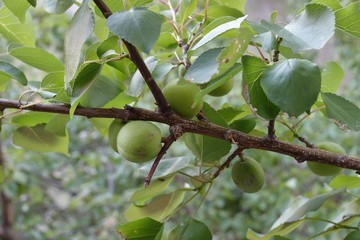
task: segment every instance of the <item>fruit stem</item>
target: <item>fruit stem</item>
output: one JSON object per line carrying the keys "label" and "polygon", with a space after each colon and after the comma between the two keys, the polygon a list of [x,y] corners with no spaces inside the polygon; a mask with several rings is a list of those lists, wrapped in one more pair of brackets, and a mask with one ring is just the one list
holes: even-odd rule
{"label": "fruit stem", "polygon": [[144,181],[144,187],[146,188],[149,186],[153,176],[157,168],[159,163],[163,156],[176,139],[171,133],[167,138],[164,139],[164,144],[157,156],[147,176]]}
{"label": "fruit stem", "polygon": [[243,156],[242,152],[244,149],[239,147],[229,156],[228,157],[226,161],[221,165],[220,166],[217,171],[213,174],[213,179],[215,179],[220,173],[220,172],[224,170],[224,169],[229,167],[232,160],[237,156],[239,156],[241,160],[242,158],[243,160]]}
{"label": "fruit stem", "polygon": [[276,133],[275,126],[275,120],[273,119],[269,121],[268,128],[268,133],[267,137],[271,140],[276,140],[276,138],[275,131]]}

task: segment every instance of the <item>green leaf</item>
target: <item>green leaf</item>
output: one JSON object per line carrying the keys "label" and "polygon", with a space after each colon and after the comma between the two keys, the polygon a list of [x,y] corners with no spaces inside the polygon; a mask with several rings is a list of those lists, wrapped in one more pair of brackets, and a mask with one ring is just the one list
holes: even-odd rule
{"label": "green leaf", "polygon": [[128,95],[124,92],[122,92],[113,99],[107,103],[102,107],[107,108],[123,108],[125,105],[130,104],[139,99],[136,98]]}
{"label": "green leaf", "polygon": [[48,13],[52,13],[59,14],[63,13],[72,6],[75,1],[76,0],[44,0],[43,4],[44,8]]}
{"label": "green leaf", "polygon": [[147,188],[143,188],[143,187],[139,190],[135,191],[130,200],[131,202],[135,202],[137,206],[142,205],[143,205],[148,201],[164,192],[164,191],[174,179],[175,175],[173,174],[166,178],[159,178],[155,180],[152,180],[150,184]]}
{"label": "green leaf", "polygon": [[257,233],[250,229],[247,232],[247,236],[246,234],[247,239],[252,240],[270,240],[272,237],[277,236],[285,236],[290,233],[296,229],[303,223],[304,219],[302,220],[295,221],[293,222],[289,222],[282,224],[269,232],[266,234],[261,234]]}
{"label": "green leaf", "polygon": [[[208,163],[217,162],[231,150],[231,144],[223,140],[206,136],[195,134],[190,133],[186,133],[184,136],[184,140],[186,145],[193,153],[197,157],[199,161]],[[207,119],[211,122],[220,126],[227,127],[226,123],[219,113],[216,112],[212,107],[205,103],[203,107],[203,112]]]}
{"label": "green leaf", "polygon": [[242,56],[243,72],[243,82],[244,88],[243,92],[248,95],[248,100],[252,106],[252,107],[256,109],[256,113],[260,116],[267,120],[275,119],[279,112],[279,108],[270,101],[266,95],[260,83],[260,78],[267,67],[265,62],[259,58],[251,56]]}
{"label": "green leaf", "polygon": [[247,0],[216,0],[216,2],[217,2],[221,5],[226,6],[237,9],[238,10],[242,12],[244,12],[246,3]]}
{"label": "green leaf", "polygon": [[321,49],[329,39],[333,36],[335,29],[335,17],[333,12],[328,8],[322,5],[316,4],[308,4],[303,12],[298,15],[295,19],[284,27],[293,34],[301,39],[309,45],[310,49]]}
{"label": "green leaf", "polygon": [[57,152],[65,154],[68,154],[68,146],[69,140],[67,135],[63,137],[47,131],[45,129],[46,124],[40,124],[33,127],[21,127],[16,130],[13,134],[13,142],[14,144],[27,149],[39,152]]}
{"label": "green leaf", "polygon": [[[96,51],[97,57],[101,59],[105,59],[113,57],[118,57],[120,53],[121,54],[122,50],[121,50],[119,42],[119,37],[117,36],[113,36],[112,34],[112,36],[103,41],[98,47]],[[132,75],[133,74],[134,66],[133,62],[130,59],[126,58],[120,61],[116,60],[117,61],[107,61],[106,63],[122,73],[128,76]]]}
{"label": "green leaf", "polygon": [[200,84],[208,82],[218,71],[219,61],[218,63],[217,58],[221,52],[223,48],[216,48],[208,50],[200,55],[190,67],[187,71],[184,77],[184,78],[193,82],[196,83]]}
{"label": "green leaf", "polygon": [[53,113],[35,112],[27,112],[13,117],[11,120],[11,122],[17,125],[22,126],[33,127],[39,124],[44,123],[46,123],[55,116],[54,115]]}
{"label": "green leaf", "polygon": [[233,8],[233,6],[229,7],[230,6],[219,5],[215,6],[210,6],[207,10],[208,21],[212,21],[218,18],[225,16],[229,16],[237,18],[244,16],[244,14],[240,11],[237,9]]}
{"label": "green leaf", "polygon": [[25,15],[27,11],[30,6],[29,2],[26,0],[15,0],[17,1],[11,0],[3,0],[4,3],[7,8],[22,22],[26,21],[25,20]]}
{"label": "green leaf", "polygon": [[194,12],[196,10],[197,4],[197,0],[182,0],[180,6],[180,23],[185,23],[188,19]]}
{"label": "green leaf", "polygon": [[322,93],[321,95],[325,104],[326,108],[326,113],[328,117],[334,119],[339,127],[343,129],[349,129],[353,131],[360,131],[360,109],[355,105],[342,97],[335,94],[329,93]]}
{"label": "green leaf", "polygon": [[360,230],[356,230],[351,232],[343,239],[346,240],[357,240],[359,238],[360,234]]}
{"label": "green leaf", "polygon": [[160,15],[146,9],[142,8],[135,8],[128,11],[118,12],[111,15],[107,20],[107,25],[111,31],[121,38],[127,41],[144,52],[148,54],[151,50],[154,44],[160,35],[160,31],[162,22]]}
{"label": "green leaf", "polygon": [[254,39],[255,42],[261,44],[262,48],[267,52],[269,53],[276,48],[277,40],[275,34],[269,31],[270,32],[267,32],[257,35]]}
{"label": "green leaf", "polygon": [[179,190],[172,193],[168,194],[161,195],[153,199],[149,204],[145,206],[140,206],[132,205],[124,212],[125,216],[128,221],[133,221],[141,219],[145,217],[149,217],[154,219],[158,221],[162,221],[176,210],[178,206],[182,203],[185,195],[185,191]]}
{"label": "green leaf", "polygon": [[94,28],[94,18],[93,13],[89,5],[90,0],[84,0],[79,8],[76,12],[72,19],[70,26],[66,34],[65,39],[64,48],[65,46],[65,64],[66,68],[65,79],[65,88],[66,92],[70,95],[71,91],[70,82],[73,78],[77,70],[81,57],[81,51],[82,47],[86,40],[90,37],[93,32]]}
{"label": "green leaf", "polygon": [[246,116],[247,112],[246,114],[242,107],[238,108],[233,108],[235,107],[224,105],[220,110],[219,108],[218,112],[227,123],[227,124],[231,124],[234,121],[240,119],[245,116]]}
{"label": "green leaf", "polygon": [[195,50],[200,47],[204,45],[220,35],[232,29],[240,28],[240,24],[245,20],[246,16],[244,16],[232,21],[230,21],[220,25],[211,31],[207,34],[194,46],[189,50]]}
{"label": "green leaf", "polygon": [[342,80],[343,80],[345,74],[343,70],[339,64],[335,62],[328,62],[323,70],[321,75],[322,79],[321,90],[323,92],[327,92],[336,93],[337,90],[340,85]]}
{"label": "green leaf", "polygon": [[336,27],[345,32],[355,37],[360,38],[360,30],[358,24],[356,24],[360,22],[360,3],[358,0],[357,2],[353,2],[348,5],[345,7],[336,11],[335,13],[336,19]]}
{"label": "green leaf", "polygon": [[[172,174],[177,172],[182,169],[188,167],[193,158],[185,156],[183,157],[169,158],[165,158],[161,160],[153,176],[153,179],[166,177]],[[145,175],[149,172],[151,168],[153,163],[149,162],[150,163],[146,163],[142,166],[139,169],[140,174]]]}
{"label": "green leaf", "polygon": [[27,0],[30,5],[34,7],[36,7],[37,3],[37,0]]}
{"label": "green leaf", "polygon": [[35,44],[35,32],[34,25],[29,19],[28,23],[20,23],[18,19],[10,12],[10,10],[3,6],[0,10],[0,34],[7,40],[11,43],[19,44],[25,46],[34,46]]}
{"label": "green leaf", "polygon": [[118,227],[118,231],[123,239],[132,240],[150,240],[154,239],[162,233],[163,229],[163,223],[154,220],[150,218],[143,218],[138,220],[130,222],[127,223]]}
{"label": "green leaf", "polygon": [[342,175],[343,174],[336,176],[329,184],[329,186],[335,189],[343,189],[341,188],[352,189],[359,188],[360,186],[360,177],[356,176],[352,176]]}
{"label": "green leaf", "polygon": [[11,50],[10,55],[31,66],[47,72],[63,71],[64,70],[64,66],[63,65],[55,56],[41,48],[23,47],[19,47],[21,48],[16,48]]}
{"label": "green leaf", "polygon": [[17,81],[23,85],[27,85],[27,79],[23,72],[17,68],[10,64],[6,62],[2,61],[0,61],[0,81],[3,77],[7,78],[9,77]]}
{"label": "green leaf", "polygon": [[70,119],[69,115],[59,114],[57,114],[51,118],[48,122],[45,128],[46,131],[53,133],[59,136],[65,137],[67,134],[66,125],[67,123]]}
{"label": "green leaf", "polygon": [[309,3],[315,3],[323,5],[328,7],[333,11],[335,12],[337,10],[341,8],[342,8],[342,6],[338,0],[314,0]]}
{"label": "green leaf", "polygon": [[320,90],[321,80],[321,73],[319,67],[310,61],[297,59],[288,59],[277,62],[273,65],[265,69],[260,79],[261,85],[268,98],[284,112],[286,112],[294,116],[298,116],[309,109],[310,109],[317,99]]}
{"label": "green leaf", "polygon": [[247,116],[247,117],[237,120],[236,120],[230,124],[230,128],[235,129],[242,132],[246,133],[250,133],[256,126],[256,118],[252,116]]}
{"label": "green leaf", "polygon": [[302,218],[306,214],[311,211],[315,211],[319,209],[323,204],[326,201],[330,198],[334,196],[338,195],[344,192],[345,190],[346,189],[341,189],[339,190],[333,191],[323,194],[314,197],[310,199],[304,198],[299,198],[289,206],[275,222],[271,228],[272,229],[273,229],[279,226],[284,223],[290,223],[298,220]]}
{"label": "green leaf", "polygon": [[[76,85],[77,89],[74,88],[75,91],[79,90],[81,91],[86,89],[86,91],[81,98],[80,103],[82,106],[89,107],[102,107],[121,93],[125,87],[122,82],[116,79],[110,79],[104,76],[100,75],[93,80],[90,84],[90,82],[85,85]],[[86,83],[81,83],[84,84]]]}
{"label": "green leaf", "polygon": [[120,49],[119,44],[119,37],[115,36],[110,36],[110,37],[103,41],[98,47],[96,52],[98,57],[101,58],[103,58],[110,54],[115,54],[119,53]]}
{"label": "green leaf", "polygon": [[190,219],[182,223],[176,227],[171,231],[169,236],[168,239],[171,240],[210,240],[212,239],[212,235],[210,229],[203,223],[195,219],[191,218]]}
{"label": "green leaf", "polygon": [[64,71],[60,71],[58,72],[52,72],[45,76],[41,83],[40,88],[40,93],[42,92],[41,91],[54,93],[55,97],[51,99],[51,101],[60,102],[69,104],[70,102],[70,98],[66,93],[64,87]]}
{"label": "green leaf", "polygon": [[284,27],[262,20],[261,24],[268,29],[268,30],[284,39],[281,44],[290,48],[295,52],[300,51],[314,49],[321,49],[334,33],[335,27],[335,18],[334,14],[330,9],[325,6],[317,4],[308,4],[303,12],[300,13],[294,20]]}
{"label": "green leaf", "polygon": [[248,48],[250,42],[253,36],[252,31],[248,28],[241,28],[238,30],[238,34],[231,43],[228,44],[221,52],[217,59],[219,63],[218,72],[217,76],[224,74],[227,71],[232,67],[237,64],[239,60],[243,55]]}
{"label": "green leaf", "polygon": [[[80,101],[93,87],[93,89],[97,87],[95,84],[102,78],[99,78],[98,76],[103,66],[104,65],[99,63],[93,62],[87,62],[89,63],[84,63],[79,69],[73,81],[73,91],[71,101],[72,105],[73,104],[78,101]],[[101,95],[105,94],[100,92],[99,93],[99,99],[102,99]],[[90,103],[91,99],[84,100],[88,103]],[[100,87],[101,88],[97,91],[102,90],[100,85]]]}

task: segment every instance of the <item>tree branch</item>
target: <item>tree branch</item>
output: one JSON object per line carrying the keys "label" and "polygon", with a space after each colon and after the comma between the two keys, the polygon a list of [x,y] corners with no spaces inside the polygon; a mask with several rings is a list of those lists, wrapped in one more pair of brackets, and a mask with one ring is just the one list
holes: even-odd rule
{"label": "tree branch", "polygon": [[[344,168],[356,170],[360,172],[360,159],[358,158],[337,154],[314,148],[304,147],[276,140],[271,140],[266,136],[262,138],[253,136],[231,129],[226,128],[204,121],[199,121],[183,119],[174,113],[161,113],[140,108],[128,107],[124,109],[118,109],[88,108],[78,107],[74,114],[91,118],[95,117],[100,118],[116,118],[126,120],[136,120],[151,121],[166,124],[170,126],[175,126],[183,133],[189,132],[208,136],[225,140],[231,143],[236,144],[243,149],[257,149],[275,152],[294,157],[298,162],[313,161],[330,164]],[[69,106],[58,104],[29,104],[26,110],[64,114],[69,114],[70,108]],[[14,101],[0,98],[0,111],[7,108],[22,109],[18,101]]]}
{"label": "tree branch", "polygon": [[[171,109],[161,90],[153,78],[151,73],[138,51],[132,44],[123,39],[122,40],[129,52],[129,59],[136,65],[138,69],[145,81],[156,101],[157,106],[159,107],[159,111],[164,113],[172,111],[171,110]],[[112,13],[110,9],[103,1],[104,0],[94,0],[94,2],[98,7],[105,17],[107,18],[112,15]]]}

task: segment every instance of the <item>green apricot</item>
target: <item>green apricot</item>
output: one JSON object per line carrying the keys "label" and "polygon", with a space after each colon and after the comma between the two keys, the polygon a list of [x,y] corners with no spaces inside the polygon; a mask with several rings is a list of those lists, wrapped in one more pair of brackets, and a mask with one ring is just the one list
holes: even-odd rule
{"label": "green apricot", "polygon": [[203,101],[202,99],[193,107],[194,100],[197,93],[200,92],[200,88],[196,84],[192,83],[182,83],[184,84],[169,85],[164,88],[163,93],[166,99],[173,110],[182,117],[185,118],[190,119],[200,112],[203,106]]}
{"label": "green apricot", "polygon": [[116,153],[117,151],[118,153],[117,146],[117,137],[120,130],[125,124],[122,120],[116,119],[114,119],[111,123],[109,127],[108,134],[108,138],[110,145]]}
{"label": "green apricot", "polygon": [[[320,176],[330,176],[338,174],[342,169],[342,168],[335,166],[327,164],[317,162],[307,161],[307,165],[312,172]],[[322,142],[317,145],[317,148],[331,152],[339,154],[344,154],[346,153],[344,149],[339,144],[332,142]]]}
{"label": "green apricot", "polygon": [[218,97],[223,96],[229,93],[233,87],[234,83],[234,79],[232,78],[230,79],[222,85],[218,87],[212,91],[208,93],[211,96]]}
{"label": "green apricot", "polygon": [[132,162],[137,163],[142,163],[151,160],[157,156],[161,149],[161,140],[162,138],[160,129],[155,125],[149,122],[143,121],[131,121],[123,126],[120,130],[117,136],[117,148],[119,153],[126,159]]}
{"label": "green apricot", "polygon": [[265,180],[263,168],[261,166],[256,160],[250,157],[244,157],[244,161],[236,161],[232,167],[232,171],[231,173],[233,181],[238,188],[245,192],[250,193],[254,193],[259,191],[263,187]]}

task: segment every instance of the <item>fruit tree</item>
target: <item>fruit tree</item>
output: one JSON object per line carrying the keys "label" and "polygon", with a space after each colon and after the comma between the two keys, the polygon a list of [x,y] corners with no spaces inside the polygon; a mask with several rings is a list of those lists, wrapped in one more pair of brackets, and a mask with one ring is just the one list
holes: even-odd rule
{"label": "fruit tree", "polygon": [[[109,223],[113,232],[125,239],[287,239],[292,236],[307,238],[324,236],[334,239],[353,236],[359,231],[360,211],[359,202],[360,160],[354,140],[342,147],[341,136],[360,131],[360,110],[354,99],[360,95],[346,95],[352,90],[346,83],[341,65],[349,59],[319,63],[312,57],[340,36],[359,47],[360,1],[314,0],[298,8],[292,19],[285,23],[279,20],[276,10],[260,21],[252,21],[245,11],[246,0],[125,0],[121,1],[107,0],[0,0],[0,19],[1,52],[0,59],[1,98],[3,151],[0,155],[0,171],[2,214],[1,239],[90,239],[75,236],[79,229],[96,223],[98,228],[85,227],[85,232],[97,239],[112,239],[102,231]],[[306,171],[308,178],[326,182],[316,194],[309,192],[279,212],[271,212],[269,201],[290,197],[276,190],[276,184],[282,185],[283,173]],[[247,206],[237,206],[244,201],[256,203],[259,211],[250,213],[243,218],[259,219],[268,212],[266,221],[272,225],[236,231],[244,223],[230,220],[238,215],[235,211],[224,217],[219,214],[217,221],[229,224],[209,224],[212,212],[227,207],[243,210]],[[26,213],[36,214],[36,206],[41,210],[50,199],[58,207],[37,218],[37,225],[26,221]],[[287,187],[303,192],[312,182],[301,185],[296,175],[286,177]],[[123,220],[108,218],[100,227],[98,217],[105,212],[110,216],[121,208]],[[331,200],[345,209],[333,208],[327,216],[321,207]],[[68,221],[58,218],[76,206],[82,209]],[[81,222],[83,227],[62,230],[63,222]],[[342,133],[336,136],[320,132],[337,126]],[[268,197],[257,195],[273,186]],[[216,200],[227,199],[220,207],[215,206]],[[26,238],[27,229],[36,229],[31,236]],[[125,190],[132,185],[138,188],[130,193]],[[109,190],[100,195],[102,183]],[[42,171],[30,171],[36,166],[42,166]],[[219,192],[210,194],[218,183]],[[24,223],[17,227],[15,217]],[[310,222],[316,222],[309,228],[303,227]],[[51,218],[51,227],[44,225]]]}

